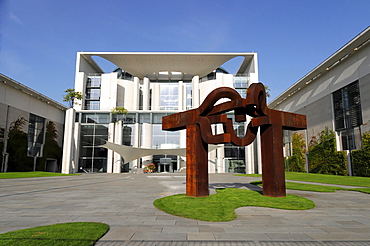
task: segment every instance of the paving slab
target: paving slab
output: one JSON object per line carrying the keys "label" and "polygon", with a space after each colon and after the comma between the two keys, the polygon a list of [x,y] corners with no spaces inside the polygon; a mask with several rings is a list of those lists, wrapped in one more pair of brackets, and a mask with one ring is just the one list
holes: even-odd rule
{"label": "paving slab", "polygon": [[[181,173],[174,174],[85,174],[80,176],[16,179],[0,179],[0,233],[31,227],[60,223],[84,221],[102,222],[110,226],[108,233],[99,240],[95,245],[221,245],[359,245],[370,245],[370,194],[350,191],[339,191],[332,193],[324,193],[288,190],[288,193],[303,196],[314,201],[317,208],[303,211],[297,211],[255,207],[237,208],[238,219],[228,222],[203,222],[170,215],[156,209],[152,202],[158,198],[174,194],[185,193],[185,175]],[[210,174],[210,185],[211,193],[215,193],[215,188],[230,187],[259,190],[259,187],[251,186],[249,182],[260,179],[229,174]]]}

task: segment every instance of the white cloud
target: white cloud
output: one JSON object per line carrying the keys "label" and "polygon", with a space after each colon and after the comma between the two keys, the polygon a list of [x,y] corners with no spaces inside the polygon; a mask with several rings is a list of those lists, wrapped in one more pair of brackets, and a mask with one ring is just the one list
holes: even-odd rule
{"label": "white cloud", "polygon": [[12,12],[10,12],[9,15],[9,19],[14,22],[18,24],[23,26],[24,25],[22,21]]}

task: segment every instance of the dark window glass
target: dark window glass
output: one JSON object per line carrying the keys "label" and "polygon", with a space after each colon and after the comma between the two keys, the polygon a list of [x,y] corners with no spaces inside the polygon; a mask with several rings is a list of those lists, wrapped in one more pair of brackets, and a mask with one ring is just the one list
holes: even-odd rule
{"label": "dark window glass", "polygon": [[168,114],[164,113],[153,113],[153,124],[161,124],[162,122],[162,117],[166,116]]}
{"label": "dark window glass", "polygon": [[355,127],[359,126],[363,123],[362,119],[362,115],[360,94],[358,81],[354,82],[333,93],[334,114],[335,118],[335,129],[336,131],[344,129],[351,129]]}
{"label": "dark window glass", "polygon": [[99,110],[100,108],[100,101],[90,101],[86,100],[85,110]]}
{"label": "dark window glass", "polygon": [[86,87],[91,88],[99,88],[100,86],[100,81],[101,83],[100,76],[89,76],[87,79]]}
{"label": "dark window glass", "polygon": [[150,113],[142,113],[144,114],[139,114],[139,123],[150,123]]}
{"label": "dark window glass", "polygon": [[128,146],[133,146],[134,142],[134,139],[135,125],[124,125],[122,131],[122,144]]}
{"label": "dark window glass", "polygon": [[43,153],[44,138],[45,124],[45,118],[32,114],[31,113],[29,117],[28,132],[28,147],[27,152],[28,156],[37,156],[41,157]]}

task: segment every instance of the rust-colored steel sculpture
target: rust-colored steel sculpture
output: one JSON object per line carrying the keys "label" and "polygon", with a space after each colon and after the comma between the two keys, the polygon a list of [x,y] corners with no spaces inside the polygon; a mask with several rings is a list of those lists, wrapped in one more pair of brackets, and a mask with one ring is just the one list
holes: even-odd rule
{"label": "rust-colored steel sculpture", "polygon": [[[209,196],[208,185],[208,144],[216,144],[231,143],[237,146],[246,146],[252,143],[256,137],[259,128],[260,126],[262,161],[262,169],[263,191],[263,196],[280,197],[286,196],[284,165],[283,152],[283,129],[296,130],[306,129],[306,116],[298,114],[291,113],[270,109],[266,106],[266,94],[264,85],[261,83],[254,83],[249,87],[246,98],[242,98],[236,90],[228,87],[221,87],[212,91],[198,108],[163,117],[162,122],[162,129],[172,131],[186,129],[186,195],[194,197]],[[234,131],[232,120],[228,118],[224,113],[234,110],[236,122],[246,122],[246,115],[253,117],[247,127],[246,135],[242,138],[239,138]],[[224,132],[223,134],[212,135],[211,124],[222,123]],[[230,99],[230,101],[215,105],[218,100],[224,98]]]}

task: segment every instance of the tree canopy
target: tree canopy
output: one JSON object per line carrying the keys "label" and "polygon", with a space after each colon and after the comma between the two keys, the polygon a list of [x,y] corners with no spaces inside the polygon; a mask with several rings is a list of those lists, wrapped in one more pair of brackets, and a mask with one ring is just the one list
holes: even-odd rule
{"label": "tree canopy", "polygon": [[77,92],[73,89],[68,89],[63,92],[67,93],[63,96],[63,101],[68,103],[68,105],[71,109],[76,102],[74,101],[76,100],[82,100],[83,98],[83,96],[81,92]]}

